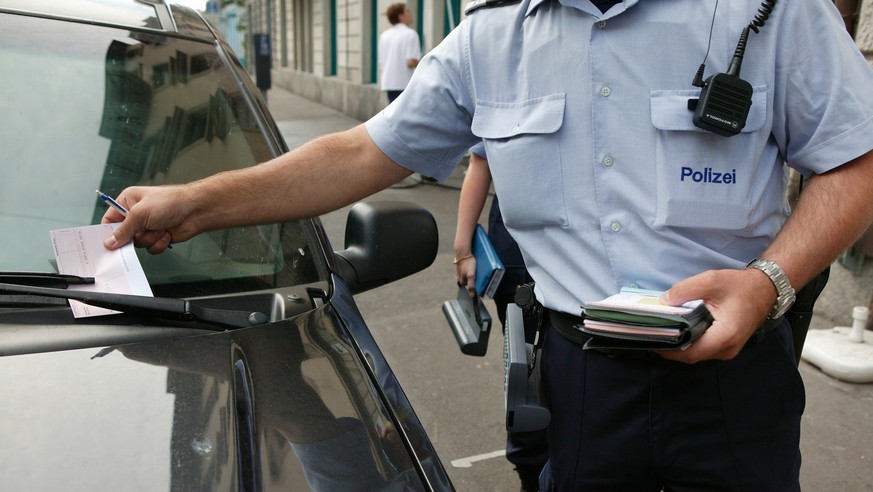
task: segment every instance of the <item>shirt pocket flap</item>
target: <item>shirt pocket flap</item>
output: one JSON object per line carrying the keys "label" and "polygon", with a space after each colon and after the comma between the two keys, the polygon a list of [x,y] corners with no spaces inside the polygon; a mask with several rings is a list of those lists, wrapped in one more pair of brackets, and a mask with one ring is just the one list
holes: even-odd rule
{"label": "shirt pocket flap", "polygon": [[473,134],[484,139],[500,139],[509,138],[523,134],[547,134],[556,132],[562,126],[565,103],[565,94],[561,93],[518,102],[501,102],[477,101],[471,128]]}
{"label": "shirt pocket flap", "polygon": [[[705,131],[695,126],[692,121],[693,111],[688,109],[688,100],[698,98],[700,94],[700,89],[690,90],[658,90],[650,92],[651,104],[651,116],[653,125],[660,130],[685,131]],[[753,88],[752,102],[745,126],[740,133],[748,133],[760,130],[765,124],[767,113],[767,91],[766,86],[757,86]]]}

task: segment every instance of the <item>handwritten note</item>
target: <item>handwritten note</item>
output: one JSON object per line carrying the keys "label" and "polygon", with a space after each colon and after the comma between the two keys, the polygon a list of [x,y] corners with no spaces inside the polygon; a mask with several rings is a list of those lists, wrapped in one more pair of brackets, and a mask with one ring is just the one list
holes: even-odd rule
{"label": "handwritten note", "polygon": [[[50,231],[53,248],[57,262],[59,273],[76,275],[95,278],[95,284],[75,285],[68,286],[72,290],[153,296],[141,264],[131,243],[119,249],[111,251],[104,247],[103,242],[120,224],[101,224],[96,225]],[[75,318],[113,314],[117,311],[88,305],[74,300],[69,300]]]}

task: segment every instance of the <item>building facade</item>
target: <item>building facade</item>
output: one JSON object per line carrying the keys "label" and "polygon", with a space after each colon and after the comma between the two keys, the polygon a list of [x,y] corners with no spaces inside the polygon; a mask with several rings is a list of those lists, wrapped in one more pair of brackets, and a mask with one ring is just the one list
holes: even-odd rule
{"label": "building facade", "polygon": [[[379,34],[390,26],[385,14],[386,7],[398,0],[247,0],[244,7],[249,38],[254,34],[270,34],[272,52],[271,79],[272,84],[340,111],[360,120],[365,120],[380,110],[388,102],[378,86],[377,43]],[[460,20],[461,0],[406,0],[415,20],[413,26],[421,38],[423,54],[437,45]],[[245,53],[246,58],[252,60],[252,53]]]}

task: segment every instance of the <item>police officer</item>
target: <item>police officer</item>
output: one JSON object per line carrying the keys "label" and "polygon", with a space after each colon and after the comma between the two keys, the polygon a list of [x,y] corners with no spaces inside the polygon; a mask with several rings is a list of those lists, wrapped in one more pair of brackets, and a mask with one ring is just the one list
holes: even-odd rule
{"label": "police officer", "polygon": [[[107,243],[110,248],[132,241],[155,253],[204,231],[227,226],[309,217],[351,203],[416,172],[445,179],[469,147],[483,140],[506,225],[518,243],[550,321],[543,349],[543,376],[553,419],[549,431],[549,462],[539,480],[545,490],[799,490],[799,432],[804,395],[784,314],[795,291],[826,267],[867,228],[873,213],[873,73],[847,34],[830,0],[774,2],[765,26],[750,33],[739,75],[750,85],[751,107],[739,134],[729,137],[702,130],[694,122],[688,103],[701,93],[690,81],[709,50],[706,75],[728,71],[738,38],[762,6],[760,0],[699,0],[625,1],[611,5],[589,0],[522,0],[476,11],[422,60],[404,96],[359,128],[320,139],[265,164],[181,186],[127,189],[118,198],[131,212]],[[582,302],[604,297],[630,285],[666,291],[663,301],[672,304],[703,298],[716,322],[689,349],[636,357],[587,351],[561,334],[558,325],[579,315]],[[812,177],[789,218],[784,201],[784,163]],[[730,183],[686,177],[730,175]],[[121,221],[124,217],[109,209],[104,221]],[[762,324],[770,331],[752,337]]]}

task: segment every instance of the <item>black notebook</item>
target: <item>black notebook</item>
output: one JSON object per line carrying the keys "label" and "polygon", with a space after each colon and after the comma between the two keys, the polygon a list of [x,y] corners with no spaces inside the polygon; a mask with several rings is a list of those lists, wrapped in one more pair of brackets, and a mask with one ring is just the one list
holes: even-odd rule
{"label": "black notebook", "polygon": [[584,347],[600,349],[623,349],[664,350],[685,348],[705,332],[712,323],[712,317],[702,300],[691,301],[680,306],[670,306],[661,303],[659,299],[661,292],[641,289],[623,288],[619,293],[599,301],[588,302],[583,306],[584,320],[578,330],[592,337]]}
{"label": "black notebook", "polygon": [[442,310],[462,352],[467,355],[482,356],[486,354],[492,319],[481,300],[478,296],[470,297],[465,286],[459,286],[457,298],[444,302],[442,306]]}

